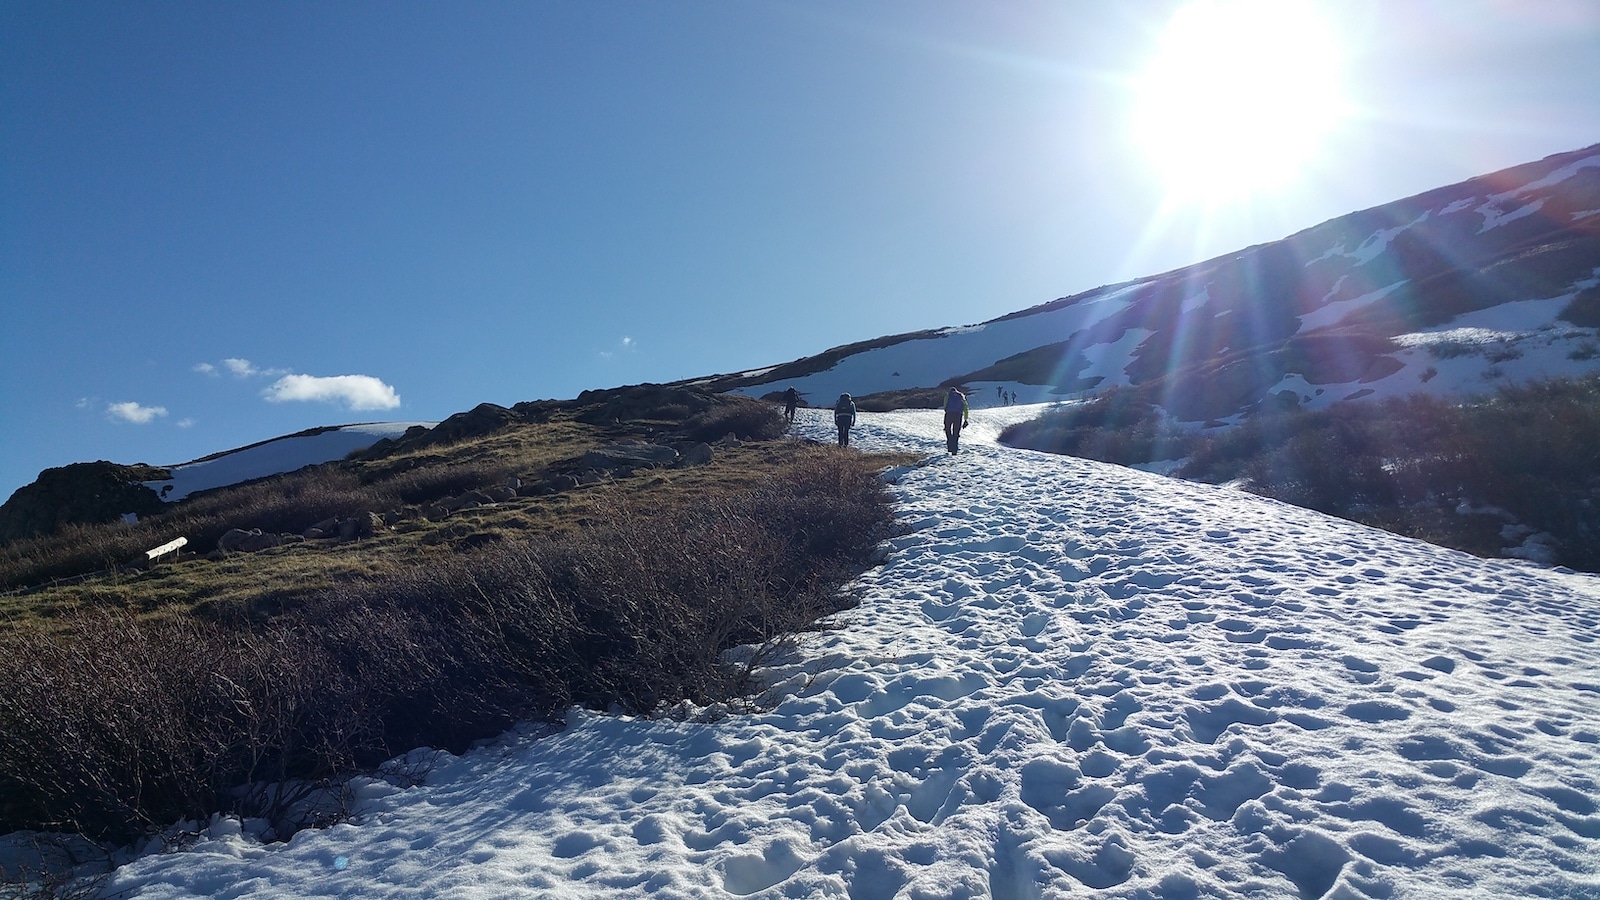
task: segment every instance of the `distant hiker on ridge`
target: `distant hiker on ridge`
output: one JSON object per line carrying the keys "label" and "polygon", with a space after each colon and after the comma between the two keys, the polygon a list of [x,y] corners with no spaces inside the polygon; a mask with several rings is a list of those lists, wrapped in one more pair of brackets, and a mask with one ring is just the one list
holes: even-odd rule
{"label": "distant hiker on ridge", "polygon": [[791,386],[786,390],[784,395],[785,411],[785,418],[788,423],[793,423],[798,403],[798,394],[795,388]]}
{"label": "distant hiker on ridge", "polygon": [[834,416],[838,431],[838,446],[847,448],[849,441],[849,430],[855,424],[856,416],[856,407],[850,393],[842,393],[836,403],[834,410]]}
{"label": "distant hiker on ridge", "polygon": [[955,387],[951,387],[945,400],[944,408],[945,412],[944,424],[948,453],[953,454],[958,453],[959,434],[962,428],[968,423],[969,409],[966,396]]}

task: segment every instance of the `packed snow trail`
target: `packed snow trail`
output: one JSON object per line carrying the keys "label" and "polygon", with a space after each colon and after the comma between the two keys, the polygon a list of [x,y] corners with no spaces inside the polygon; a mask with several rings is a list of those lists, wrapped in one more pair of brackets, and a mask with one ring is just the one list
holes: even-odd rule
{"label": "packed snow trail", "polygon": [[[1217,897],[1600,896],[1600,578],[1458,554],[1265,499],[1097,463],[998,447],[991,441],[1005,410],[975,411],[960,455],[946,456],[937,411],[861,415],[854,446],[929,451],[929,462],[900,473],[895,488],[907,530],[852,588],[862,602],[773,672],[769,710],[715,721],[644,720],[575,711],[558,735],[516,734],[459,758],[441,754],[426,784],[407,790],[369,783],[358,821],[263,846],[226,822],[188,851],[140,858],[118,870],[110,889],[144,897],[838,897],[842,898]],[[800,430],[832,440],[825,411],[804,410]]]}

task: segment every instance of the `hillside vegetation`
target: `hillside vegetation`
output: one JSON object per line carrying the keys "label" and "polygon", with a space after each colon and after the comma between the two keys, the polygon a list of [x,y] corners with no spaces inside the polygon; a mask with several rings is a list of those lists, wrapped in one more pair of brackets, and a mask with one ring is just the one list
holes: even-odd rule
{"label": "hillside vegetation", "polygon": [[[80,526],[6,547],[6,576],[13,584],[123,558],[125,551],[181,532],[206,552],[228,528],[288,529],[334,516],[408,512],[364,538],[293,541],[255,553],[209,552],[146,571],[99,574],[87,581],[10,595],[0,655],[0,832],[24,827],[72,831],[119,840],[222,810],[274,819],[281,838],[308,822],[303,792],[268,787],[288,781],[309,790],[418,746],[461,748],[519,721],[553,719],[573,703],[649,714],[685,698],[701,705],[743,697],[751,668],[785,638],[848,602],[839,592],[894,527],[893,509],[879,471],[895,460],[783,439],[784,422],[767,404],[694,392],[639,389],[508,411],[475,410],[478,426],[386,444],[356,459],[196,496],[134,526]],[[709,458],[658,467],[583,469],[597,449],[685,446],[728,433]],[[496,502],[447,510],[445,500],[517,478],[524,492]],[[758,648],[731,668],[723,652],[743,644]]]}
{"label": "hillside vegetation", "polygon": [[1065,408],[1005,430],[1000,439],[1011,445],[1129,465],[1181,459],[1172,475],[1212,483],[1236,483],[1248,491],[1483,556],[1518,556],[1586,571],[1600,571],[1600,377],[1501,388],[1496,394],[1459,403],[1427,395],[1373,402],[1339,404],[1316,412],[1283,407],[1261,410],[1236,427],[1196,432],[1171,425],[1142,392],[1114,390],[1089,403]]}

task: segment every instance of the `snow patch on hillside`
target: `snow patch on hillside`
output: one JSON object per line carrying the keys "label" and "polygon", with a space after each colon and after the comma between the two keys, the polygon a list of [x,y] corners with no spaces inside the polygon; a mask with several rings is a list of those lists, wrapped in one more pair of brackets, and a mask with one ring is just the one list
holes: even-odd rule
{"label": "snow patch on hillside", "polygon": [[1543,207],[1545,200],[1541,198],[1509,212],[1502,212],[1495,203],[1487,203],[1477,208],[1477,212],[1484,216],[1484,221],[1478,232],[1480,234],[1533,214]]}
{"label": "snow patch on hillside", "polygon": [[[1336,324],[1346,316],[1382,299],[1407,284],[1409,280],[1401,280],[1358,297],[1346,300],[1329,302],[1301,317],[1301,323],[1297,333],[1303,333],[1315,329]],[[1338,290],[1339,283],[1330,292],[1330,296]],[[1340,284],[1345,280],[1341,277]]]}
{"label": "snow patch on hillside", "polygon": [[829,404],[842,392],[859,396],[886,391],[934,387],[954,376],[987,368],[1002,359],[1054,342],[1063,342],[1125,310],[1144,284],[1136,283],[1056,309],[978,325],[947,329],[934,337],[913,339],[846,357],[829,370],[802,377],[740,389],[736,392],[755,397],[793,385],[810,404]]}
{"label": "snow patch on hillside", "polygon": [[193,493],[293,471],[308,466],[339,460],[353,452],[364,449],[385,438],[397,438],[410,428],[418,425],[429,428],[438,423],[428,422],[351,424],[312,435],[282,437],[210,459],[172,466],[170,479],[143,483],[169,502],[180,500]]}
{"label": "snow patch on hillside", "polygon": [[1600,154],[1576,160],[1553,171],[1544,177],[1507,191],[1492,195],[1476,211],[1484,215],[1485,221],[1479,230],[1479,234],[1534,213],[1544,206],[1545,198],[1539,198],[1508,212],[1503,212],[1500,207],[1503,203],[1559,184],[1587,168],[1600,167]]}
{"label": "snow patch on hillside", "polygon": [[1552,187],[1576,175],[1585,168],[1600,168],[1600,153],[1573,161],[1551,172],[1544,177],[1499,194],[1492,195],[1491,200],[1498,201],[1528,194],[1534,191]]}
{"label": "snow patch on hillside", "polygon": [[1098,377],[1104,379],[1095,387],[1096,391],[1112,387],[1129,386],[1132,382],[1126,371],[1136,349],[1155,332],[1141,328],[1129,328],[1119,339],[1113,342],[1085,348],[1083,352],[1088,361],[1088,365],[1081,374],[1082,378],[1090,379]]}
{"label": "snow patch on hillside", "polygon": [[1432,213],[1425,211],[1411,222],[1380,230],[1368,237],[1356,250],[1345,254],[1356,261],[1357,265],[1365,265],[1378,257],[1385,251],[1392,240],[1406,230],[1428,219]]}

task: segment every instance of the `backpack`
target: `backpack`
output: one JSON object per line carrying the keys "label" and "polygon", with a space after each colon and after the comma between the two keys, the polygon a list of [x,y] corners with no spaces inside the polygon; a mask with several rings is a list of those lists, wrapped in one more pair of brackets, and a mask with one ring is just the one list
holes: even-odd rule
{"label": "backpack", "polygon": [[952,389],[947,395],[945,403],[945,412],[952,415],[961,413],[965,406],[965,396],[958,391]]}
{"label": "backpack", "polygon": [[855,404],[848,394],[845,394],[840,397],[836,404],[834,412],[836,422],[853,422],[856,412]]}

